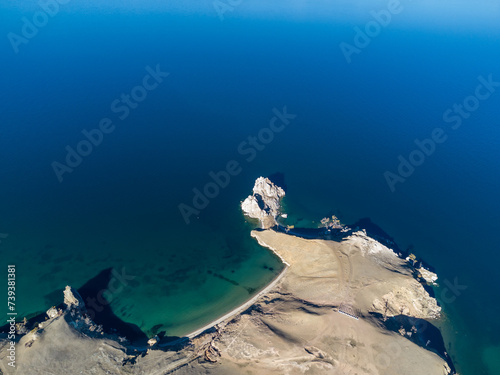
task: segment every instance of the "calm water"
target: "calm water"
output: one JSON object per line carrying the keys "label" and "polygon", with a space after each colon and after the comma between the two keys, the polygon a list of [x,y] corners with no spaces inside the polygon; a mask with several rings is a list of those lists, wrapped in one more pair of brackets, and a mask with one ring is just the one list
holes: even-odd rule
{"label": "calm water", "polygon": [[[41,312],[60,301],[60,291],[68,284],[78,287],[111,266],[119,273],[119,286],[105,294],[114,313],[123,320],[137,325],[148,335],[163,330],[170,335],[184,334],[233,308],[271,280],[281,267],[276,258],[253,242],[237,204],[249,193],[255,177],[280,172],[286,176],[288,209],[307,223],[333,211],[348,224],[366,216],[394,237],[402,249],[412,246],[417,254],[435,267],[442,280],[437,294],[447,314],[443,329],[450,353],[462,374],[500,374],[500,324],[495,317],[499,307],[497,288],[493,278],[499,258],[495,232],[499,220],[500,88],[482,101],[457,130],[443,120],[443,113],[475,92],[479,75],[500,82],[500,6],[487,0],[473,6],[450,0],[440,4],[401,2],[401,11],[364,46],[347,61],[339,46],[343,42],[354,45],[355,27],[363,29],[372,18],[369,12],[387,9],[387,2],[318,4],[244,2],[219,17],[211,2],[162,5],[157,4],[104,6],[96,2],[68,2],[15,52],[7,36],[10,31],[22,35],[23,16],[30,20],[40,8],[35,2],[17,9],[1,6],[1,33],[0,179],[0,252],[3,264],[15,263],[18,275],[18,312],[21,316]],[[447,138],[392,193],[383,175],[387,171],[397,173],[399,155],[408,158],[418,140],[430,138],[434,128],[442,128]],[[231,159],[239,162],[240,172],[186,225],[178,207],[182,203],[192,205],[193,188],[202,189],[211,179],[209,172],[223,170]],[[85,137],[81,131],[97,128],[102,118],[110,118],[114,127],[71,173],[64,173],[60,183],[51,163],[65,163],[67,145],[74,149]],[[135,95],[148,94],[123,120],[111,104],[143,83],[147,67],[156,68],[171,74],[150,91],[135,89]],[[283,106],[296,117],[250,160],[248,136],[257,136]]]}

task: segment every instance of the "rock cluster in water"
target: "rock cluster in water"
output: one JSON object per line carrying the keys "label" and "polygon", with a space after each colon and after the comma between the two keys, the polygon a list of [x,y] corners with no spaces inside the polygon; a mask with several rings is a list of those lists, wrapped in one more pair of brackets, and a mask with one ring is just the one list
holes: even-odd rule
{"label": "rock cluster in water", "polygon": [[430,271],[422,267],[421,267],[416,270],[419,272],[421,276],[428,284],[435,285],[438,278],[437,274]]}
{"label": "rock cluster in water", "polygon": [[253,188],[253,194],[249,196],[241,203],[241,207],[244,213],[248,216],[259,220],[263,229],[267,229],[275,225],[276,225],[276,218],[280,212],[280,199],[285,196],[284,190],[280,187],[276,185],[267,178],[258,177]]}

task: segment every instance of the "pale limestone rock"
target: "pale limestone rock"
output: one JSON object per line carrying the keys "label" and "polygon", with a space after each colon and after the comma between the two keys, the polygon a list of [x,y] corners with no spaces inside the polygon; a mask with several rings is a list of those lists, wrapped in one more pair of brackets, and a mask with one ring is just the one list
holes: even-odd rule
{"label": "pale limestone rock", "polygon": [[50,319],[54,318],[58,316],[58,312],[56,308],[55,307],[51,307],[46,313],[47,315]]}
{"label": "pale limestone rock", "polygon": [[63,293],[64,293],[64,302],[67,306],[68,308],[75,307],[81,310],[85,310],[85,305],[82,298],[76,290],[69,286],[66,286],[66,287]]}
{"label": "pale limestone rock", "polygon": [[422,267],[422,268],[417,269],[417,270],[425,281],[430,284],[436,284],[436,282],[438,278],[437,274],[434,273]]}
{"label": "pale limestone rock", "polygon": [[284,190],[280,187],[271,182],[268,178],[260,177],[256,181],[253,190],[253,194],[247,197],[241,204],[241,208],[247,216],[257,219],[260,221],[262,227],[266,229],[276,225],[276,218],[280,213],[280,199],[285,196]]}
{"label": "pale limestone rock", "polygon": [[154,337],[148,340],[147,345],[148,343],[148,346],[152,347],[156,345],[159,341],[159,337],[157,336]]}
{"label": "pale limestone rock", "polygon": [[419,283],[409,279],[410,282],[405,286],[398,287],[389,293],[383,295],[381,299],[375,299],[373,302],[373,310],[382,314],[387,317],[396,316],[400,314],[421,319],[436,319],[440,317],[441,313],[441,308],[437,303],[436,299],[432,298]]}

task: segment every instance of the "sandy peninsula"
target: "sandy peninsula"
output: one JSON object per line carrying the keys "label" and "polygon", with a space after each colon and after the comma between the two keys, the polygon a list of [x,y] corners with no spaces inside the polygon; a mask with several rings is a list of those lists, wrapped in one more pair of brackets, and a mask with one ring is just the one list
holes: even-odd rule
{"label": "sandy peninsula", "polygon": [[[87,316],[83,302],[76,291],[69,287],[64,291],[65,309],[49,309],[47,319],[37,327],[18,327],[22,333],[16,345],[16,368],[8,367],[8,340],[0,334],[0,374],[43,375],[91,374],[96,375],[233,374],[261,374],[418,375],[444,375],[453,373],[453,364],[448,360],[441,335],[431,322],[440,318],[441,308],[414,276],[415,270],[408,261],[399,257],[390,249],[370,237],[362,230],[340,231],[341,235],[327,239],[309,239],[283,232],[274,227],[252,231],[251,235],[258,243],[274,252],[285,264],[284,270],[273,282],[244,304],[208,325],[177,340],[165,340],[159,337],[151,338],[147,345],[133,346],[117,334],[106,334]],[[273,225],[280,208],[272,202],[266,207],[273,194],[277,200],[283,195],[281,191],[269,189],[272,182],[259,180],[262,191],[254,191],[253,197],[246,204],[267,228]]]}
{"label": "sandy peninsula", "polygon": [[[174,345],[156,345],[148,350],[128,347],[109,337],[102,338],[82,330],[74,307],[46,321],[38,332],[26,334],[17,345],[17,366],[14,372],[5,366],[5,341],[2,351],[0,368],[4,374],[138,374],[161,375],[169,373],[182,374],[393,374],[447,374],[452,371],[440,354],[427,347],[418,344],[411,339],[427,328],[422,322],[438,318],[441,312],[436,302],[413,277],[405,261],[396,256],[391,250],[365,235],[361,230],[340,241],[310,240],[270,230],[250,233],[260,244],[271,249],[289,265],[279,279],[242,307],[210,325]],[[389,330],[384,324],[402,315],[414,319],[413,329],[402,328],[401,332]]]}

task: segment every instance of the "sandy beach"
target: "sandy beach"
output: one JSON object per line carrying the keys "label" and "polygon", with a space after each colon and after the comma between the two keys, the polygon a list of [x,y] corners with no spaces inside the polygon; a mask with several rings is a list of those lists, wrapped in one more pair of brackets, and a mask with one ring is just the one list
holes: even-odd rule
{"label": "sandy beach", "polygon": [[201,328],[194,331],[184,336],[189,338],[193,338],[199,335],[205,331],[209,329],[222,322],[229,320],[233,317],[241,313],[253,305],[256,301],[274,288],[281,280],[285,275],[288,267],[287,266],[264,288],[253,297],[241,305],[237,307],[228,313],[206,325]]}

